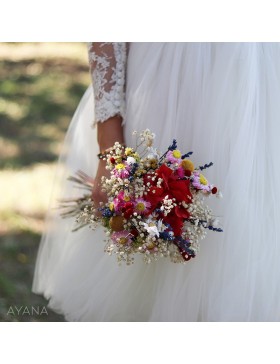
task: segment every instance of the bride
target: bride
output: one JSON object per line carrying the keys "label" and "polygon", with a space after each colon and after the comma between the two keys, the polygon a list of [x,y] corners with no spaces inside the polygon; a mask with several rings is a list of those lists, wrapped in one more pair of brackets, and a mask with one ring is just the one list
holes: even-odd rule
{"label": "bride", "polygon": [[196,165],[213,160],[214,166],[207,171],[207,177],[223,191],[224,199],[211,202],[211,206],[220,219],[224,233],[209,232],[196,258],[182,265],[163,260],[149,265],[137,260],[132,266],[119,266],[113,258],[104,253],[104,233],[101,227],[94,232],[85,228],[72,233],[73,219],[62,219],[56,209],[49,209],[46,231],[41,240],[34,276],[33,291],[46,297],[50,308],[64,315],[67,321],[280,321],[280,190],[278,186],[280,171],[278,152],[280,129],[280,44],[276,43],[90,43],[88,48],[92,83],[85,93],[71,121],[59,161],[52,206],[56,207],[58,198],[79,196],[79,192],[66,179],[80,169],[96,178],[92,195],[95,203],[105,199],[99,184],[101,176],[107,174],[103,161],[98,160],[97,154],[112,146],[116,140],[130,145],[133,141],[131,132],[148,128],[156,134],[155,145],[163,152],[173,139],[177,139],[179,150],[194,152],[192,160]]}

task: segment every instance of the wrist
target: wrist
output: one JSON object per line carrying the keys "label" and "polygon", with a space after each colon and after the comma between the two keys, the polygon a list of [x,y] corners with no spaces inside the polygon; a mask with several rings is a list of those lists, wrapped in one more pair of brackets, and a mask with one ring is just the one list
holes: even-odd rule
{"label": "wrist", "polygon": [[99,147],[101,152],[113,146],[115,142],[124,143],[123,130],[121,123],[122,123],[122,118],[117,115],[110,118],[103,122],[98,124],[98,136],[97,134]]}
{"label": "wrist", "polygon": [[[114,154],[116,149],[115,145],[114,145],[110,146],[110,147],[100,151],[101,152],[97,154],[97,157],[101,160],[106,160],[109,155],[113,155]],[[123,143],[119,143],[120,148],[125,149],[126,147],[127,146]]]}

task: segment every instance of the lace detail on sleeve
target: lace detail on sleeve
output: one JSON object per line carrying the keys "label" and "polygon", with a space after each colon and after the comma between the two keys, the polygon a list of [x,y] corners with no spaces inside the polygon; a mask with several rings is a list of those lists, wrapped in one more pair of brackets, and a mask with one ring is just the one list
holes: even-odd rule
{"label": "lace detail on sleeve", "polygon": [[98,122],[102,122],[113,116],[118,115],[122,116],[124,122],[125,110],[125,85],[126,63],[128,48],[128,44],[123,42],[121,43],[88,43],[88,50],[90,70],[93,84],[95,104],[95,119],[93,125],[94,125]]}

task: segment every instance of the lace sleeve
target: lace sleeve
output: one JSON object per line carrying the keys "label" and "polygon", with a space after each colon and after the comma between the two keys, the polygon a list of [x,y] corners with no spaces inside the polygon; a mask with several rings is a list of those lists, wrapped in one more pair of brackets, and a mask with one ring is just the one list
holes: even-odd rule
{"label": "lace sleeve", "polygon": [[102,122],[113,116],[118,115],[122,117],[124,123],[125,109],[125,85],[126,63],[128,48],[128,44],[123,42],[121,43],[88,43],[88,50],[90,70],[92,79],[94,93],[95,107],[95,119],[93,125],[94,125],[98,122]]}

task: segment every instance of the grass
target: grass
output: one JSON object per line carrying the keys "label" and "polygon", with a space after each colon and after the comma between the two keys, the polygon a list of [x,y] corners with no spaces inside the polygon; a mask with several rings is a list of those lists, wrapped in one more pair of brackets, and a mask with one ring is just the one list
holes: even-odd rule
{"label": "grass", "polygon": [[[63,317],[54,313],[47,309],[48,313],[39,315],[17,314],[15,307],[44,307],[47,303],[42,297],[30,293],[36,256],[41,234],[44,229],[44,217],[47,209],[54,173],[54,168],[67,127],[80,99],[90,82],[86,45],[81,43],[0,43],[0,210],[0,321],[64,321]],[[16,314],[11,314],[10,306]]]}

